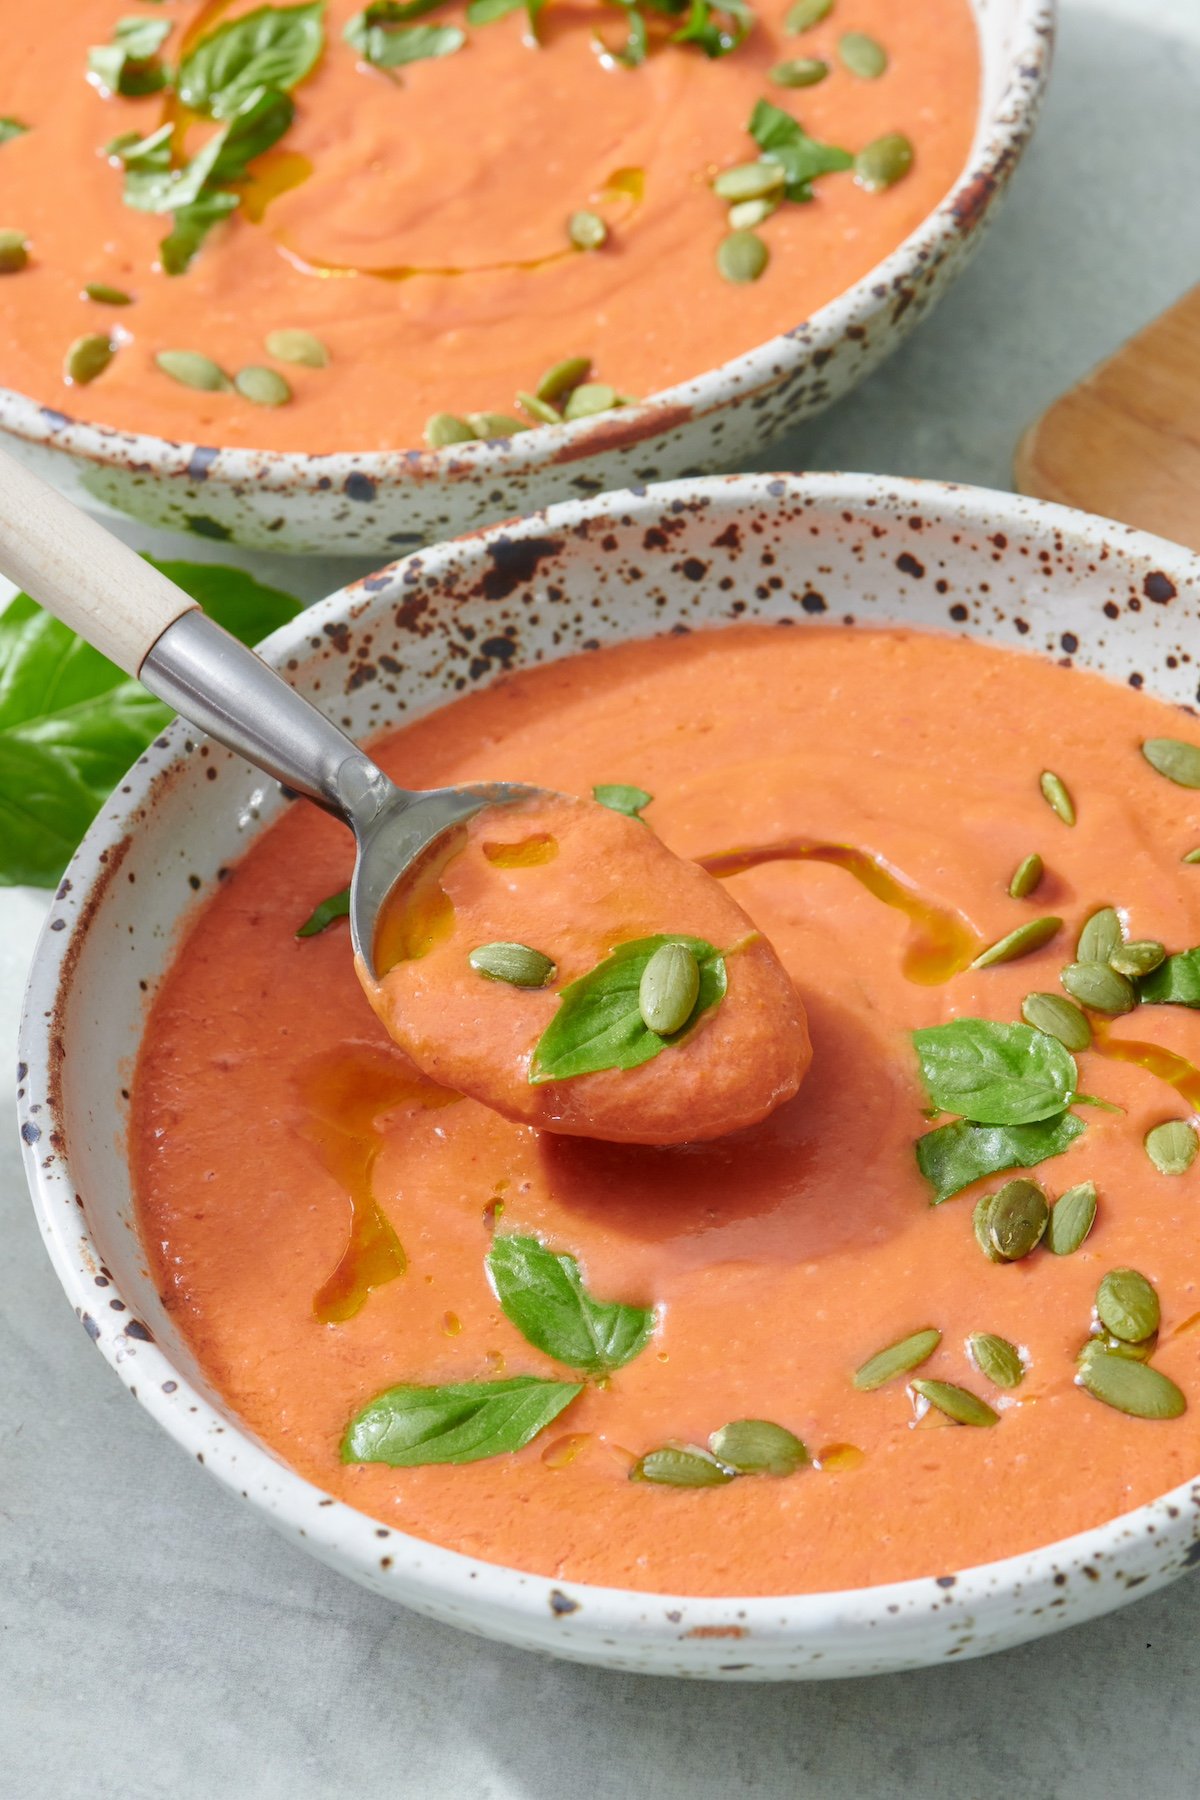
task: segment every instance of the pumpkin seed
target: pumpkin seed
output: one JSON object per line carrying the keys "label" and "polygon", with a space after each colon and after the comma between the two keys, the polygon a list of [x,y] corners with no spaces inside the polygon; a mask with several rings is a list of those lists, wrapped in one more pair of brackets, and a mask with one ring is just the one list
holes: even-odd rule
{"label": "pumpkin seed", "polygon": [[1085,963],[1107,963],[1115,951],[1119,949],[1123,941],[1123,933],[1119,916],[1113,907],[1105,907],[1090,915],[1081,930],[1076,949],[1076,960]]}
{"label": "pumpkin seed", "polygon": [[757,199],[780,192],[786,184],[785,170],[777,163],[759,161],[735,166],[720,172],[713,181],[713,190],[719,198],[732,202]]}
{"label": "pumpkin seed", "polygon": [[1109,967],[1107,963],[1091,962],[1078,962],[1066,966],[1060,976],[1061,983],[1069,995],[1081,1005],[1095,1011],[1115,1016],[1131,1011],[1137,1002],[1137,992],[1128,978]]}
{"label": "pumpkin seed", "polygon": [[117,306],[125,306],[132,303],[132,296],[124,290],[102,283],[87,283],[83,290],[84,296],[93,302]]}
{"label": "pumpkin seed", "polygon": [[542,988],[554,978],[557,966],[547,955],[528,946],[513,942],[495,942],[477,947],[468,956],[469,965],[483,977],[523,988]]}
{"label": "pumpkin seed", "polygon": [[630,1470],[629,1479],[686,1488],[700,1488],[726,1484],[734,1479],[734,1471],[724,1466],[707,1451],[697,1446],[678,1444],[669,1444],[640,1457]]}
{"label": "pumpkin seed", "polygon": [[739,230],[725,237],[718,246],[716,259],[719,272],[725,280],[735,284],[751,283],[761,277],[769,261],[768,248],[762,239],[750,230]]}
{"label": "pumpkin seed", "polygon": [[1097,1292],[1096,1309],[1100,1322],[1109,1333],[1126,1343],[1140,1343],[1157,1331],[1160,1321],[1160,1304],[1154,1287],[1144,1275],[1132,1268],[1118,1268],[1107,1273],[1100,1282]]}
{"label": "pumpkin seed", "polygon": [[1074,826],[1077,816],[1073,800],[1065,784],[1058,775],[1050,771],[1045,771],[1041,774],[1039,783],[1041,793],[1058,817],[1068,826]]}
{"label": "pumpkin seed", "polygon": [[438,449],[455,444],[476,441],[476,434],[466,420],[445,412],[435,414],[427,421],[424,431],[425,441],[430,448]]}
{"label": "pumpkin seed", "polygon": [[604,383],[583,383],[573,389],[567,400],[564,410],[564,417],[569,421],[595,415],[613,409],[621,404],[621,397],[611,385]]}
{"label": "pumpkin seed", "polygon": [[270,331],[263,342],[270,356],[285,363],[319,369],[327,366],[330,360],[329,353],[323,342],[313,334],[305,330],[288,328]]}
{"label": "pumpkin seed", "polygon": [[973,1229],[977,1243],[989,1260],[996,1261],[1000,1260],[991,1243],[988,1230],[992,1203],[995,1196],[991,1192],[980,1196],[973,1210]]}
{"label": "pumpkin seed", "polygon": [[663,1037],[682,1028],[691,1014],[699,993],[700,974],[698,960],[687,946],[679,943],[666,943],[654,952],[644,969],[639,986],[638,1003],[642,1020],[648,1030]]}
{"label": "pumpkin seed", "polygon": [[763,222],[778,210],[779,201],[771,198],[762,198],[740,202],[731,206],[727,215],[727,220],[731,231],[750,230]]}
{"label": "pumpkin seed", "polygon": [[1091,1395],[1109,1406],[1130,1416],[1150,1420],[1165,1420],[1180,1416],[1186,1409],[1186,1399],[1174,1382],[1150,1365],[1089,1344],[1080,1356],[1076,1381]]}
{"label": "pumpkin seed", "polygon": [[492,412],[472,412],[467,415],[467,422],[477,438],[486,441],[492,441],[513,436],[531,429],[527,424],[514,416]]}
{"label": "pumpkin seed", "polygon": [[1118,972],[1132,979],[1137,979],[1151,972],[1165,960],[1166,952],[1163,944],[1154,940],[1136,940],[1121,945],[1110,958],[1110,966]]}
{"label": "pumpkin seed", "polygon": [[521,390],[516,395],[517,402],[527,414],[539,424],[557,424],[562,422],[561,416],[557,410],[534,394]]}
{"label": "pumpkin seed", "polygon": [[1023,1000],[1021,1011],[1023,1020],[1035,1029],[1055,1038],[1074,1053],[1088,1049],[1092,1039],[1091,1027],[1083,1011],[1070,1000],[1055,994],[1033,991]]}
{"label": "pumpkin seed", "polygon": [[535,390],[536,397],[540,400],[550,402],[558,399],[585,380],[591,371],[591,358],[584,356],[574,356],[559,361],[546,370],[539,380]]}
{"label": "pumpkin seed", "polygon": [[198,352],[187,350],[164,350],[156,354],[155,363],[162,372],[180,384],[199,391],[215,392],[229,390],[232,385],[227,375],[212,359]]}
{"label": "pumpkin seed", "polygon": [[1184,1120],[1172,1119],[1153,1127],[1146,1135],[1144,1142],[1147,1155],[1160,1173],[1170,1176],[1182,1175],[1189,1169],[1196,1156],[1200,1141],[1193,1126]]}
{"label": "pumpkin seed", "polygon": [[825,79],[829,72],[829,64],[818,58],[796,58],[777,63],[769,72],[769,80],[777,86],[787,89],[798,89],[816,85]]}
{"label": "pumpkin seed", "polygon": [[1085,1181],[1065,1191],[1058,1199],[1051,1210],[1045,1240],[1048,1248],[1053,1254],[1061,1256],[1072,1254],[1079,1249],[1091,1230],[1097,1212],[1097,1196],[1094,1181]]}
{"label": "pumpkin seed", "polygon": [[783,20],[785,31],[793,35],[797,35],[811,28],[826,18],[833,8],[834,0],[794,0]]}
{"label": "pumpkin seed", "polygon": [[1151,1359],[1158,1342],[1158,1331],[1154,1332],[1147,1338],[1136,1343],[1125,1341],[1107,1332],[1101,1331],[1087,1341],[1113,1354],[1144,1362]]}
{"label": "pumpkin seed", "polygon": [[808,1461],[808,1453],[802,1441],[786,1428],[765,1420],[746,1419],[731,1422],[709,1437],[709,1449],[719,1462],[739,1474],[764,1474],[783,1477],[793,1473]]}
{"label": "pumpkin seed", "polygon": [[580,250],[591,251],[600,248],[608,238],[608,228],[604,220],[597,214],[588,210],[579,210],[571,214],[567,222],[567,234],[572,244]]}
{"label": "pumpkin seed", "polygon": [[0,275],[15,273],[25,268],[29,260],[29,241],[22,231],[3,229],[0,233]]}
{"label": "pumpkin seed", "polygon": [[1012,898],[1025,898],[1034,893],[1043,878],[1044,866],[1041,856],[1035,852],[1025,857],[1014,872],[1009,884],[1008,891]]}
{"label": "pumpkin seed", "polygon": [[70,346],[64,359],[63,370],[64,379],[72,384],[85,385],[97,378],[109,365],[115,353],[115,346],[107,334],[89,334],[77,338]]}
{"label": "pumpkin seed", "polygon": [[1200,748],[1184,741],[1171,738],[1154,738],[1143,741],[1141,748],[1144,757],[1158,773],[1179,785],[1193,789],[1200,788]]}
{"label": "pumpkin seed", "polygon": [[1062,926],[1062,919],[1054,916],[1047,916],[1024,923],[1007,934],[980,953],[970,965],[975,968],[984,968],[1013,961],[1032,953],[1051,941]]}
{"label": "pumpkin seed", "polygon": [[941,1332],[934,1328],[926,1328],[913,1333],[875,1353],[856,1370],[852,1378],[854,1387],[860,1391],[873,1391],[899,1375],[906,1374],[927,1360],[937,1348],[941,1340]]}
{"label": "pumpkin seed", "polygon": [[854,160],[854,178],[857,185],[872,193],[885,191],[904,177],[911,169],[915,157],[911,142],[903,133],[893,132],[884,135],[870,142],[857,153]]}
{"label": "pumpkin seed", "polygon": [[1025,1366],[1017,1347],[1003,1337],[989,1333],[975,1333],[967,1339],[968,1353],[981,1373],[996,1386],[1006,1389],[1016,1388],[1024,1378]]}
{"label": "pumpkin seed", "polygon": [[934,1408],[961,1425],[980,1427],[993,1426],[999,1422],[999,1416],[991,1406],[968,1390],[954,1384],[917,1378],[910,1383],[912,1390],[923,1398]]}
{"label": "pumpkin seed", "polygon": [[1197,847],[1183,856],[1181,860],[1185,864],[1193,865],[1200,863],[1200,847]]}
{"label": "pumpkin seed", "polygon": [[837,50],[839,58],[847,70],[860,79],[871,80],[879,78],[888,67],[887,53],[879,42],[866,34],[858,32],[847,32],[839,39]]}
{"label": "pumpkin seed", "polygon": [[992,1195],[985,1222],[985,1228],[989,1254],[993,1260],[1011,1262],[1022,1259],[1035,1249],[1046,1231],[1049,1220],[1049,1208],[1042,1190],[1036,1183],[1026,1179],[1016,1179],[1007,1183]]}
{"label": "pumpkin seed", "polygon": [[291,402],[292,390],[285,377],[275,370],[263,366],[251,365],[238,370],[234,378],[234,387],[241,396],[257,406],[275,407]]}

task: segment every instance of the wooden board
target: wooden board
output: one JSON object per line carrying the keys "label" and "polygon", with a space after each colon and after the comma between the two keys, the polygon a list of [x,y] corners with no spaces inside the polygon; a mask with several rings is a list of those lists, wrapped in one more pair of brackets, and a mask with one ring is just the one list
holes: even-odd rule
{"label": "wooden board", "polygon": [[1058,400],[1027,430],[1015,454],[1015,478],[1019,491],[1094,512],[1156,533],[1200,551],[1200,289],[1198,285]]}

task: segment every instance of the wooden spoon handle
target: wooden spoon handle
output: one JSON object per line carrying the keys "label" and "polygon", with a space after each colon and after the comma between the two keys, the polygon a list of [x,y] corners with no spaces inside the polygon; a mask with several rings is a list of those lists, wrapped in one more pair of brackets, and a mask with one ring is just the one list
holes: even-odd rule
{"label": "wooden spoon handle", "polygon": [[10,456],[0,450],[0,571],[127,673],[136,676],[153,644],[171,624],[197,603],[102,526]]}

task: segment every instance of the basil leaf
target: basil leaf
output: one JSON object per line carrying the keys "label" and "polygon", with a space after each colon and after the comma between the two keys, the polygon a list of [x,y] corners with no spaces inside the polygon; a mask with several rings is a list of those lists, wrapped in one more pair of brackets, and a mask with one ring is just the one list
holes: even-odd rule
{"label": "basil leaf", "polygon": [[433,1386],[396,1386],[375,1397],[350,1421],[341,1446],[341,1460],[347,1463],[381,1462],[397,1468],[437,1464],[464,1464],[521,1449],[582,1392],[583,1384],[521,1376],[506,1379]]}
{"label": "basil leaf", "polygon": [[611,50],[602,37],[594,32],[591,39],[592,49],[603,62],[615,62],[626,68],[635,68],[643,63],[647,54],[648,40],[647,26],[643,12],[628,0],[617,0],[627,15],[627,35],[625,45],[619,50]]}
{"label": "basil leaf", "polygon": [[[468,24],[475,26],[491,23],[522,9],[524,5],[524,0],[470,0],[466,14]],[[438,4],[441,0],[433,0],[433,4]]]}
{"label": "basil leaf", "polygon": [[0,116],[0,144],[25,134],[29,131],[29,127],[14,117],[8,116]]}
{"label": "basil leaf", "polygon": [[350,888],[348,886],[318,904],[304,923],[296,930],[296,938],[306,938],[318,935],[337,921],[348,916],[350,909]]}
{"label": "basil leaf", "polygon": [[[677,43],[695,42],[710,59],[717,59],[735,51],[753,28],[756,21],[753,9],[742,0],[721,0],[715,5],[709,0],[691,0],[688,19],[681,29],[672,35],[671,41]],[[728,22],[719,23],[719,18]]]}
{"label": "basil leaf", "polygon": [[160,91],[167,83],[167,71],[157,59],[157,53],[173,28],[172,22],[135,16],[119,20],[114,29],[112,43],[93,47],[88,51],[87,66],[89,74],[106,93],[138,98]]}
{"label": "basil leaf", "polygon": [[818,175],[852,168],[854,159],[848,151],[820,143],[809,136],[794,117],[769,101],[761,98],[755,105],[747,128],[765,158],[784,169],[787,179],[787,197],[798,202],[812,199],[811,183]]}
{"label": "basil leaf", "polygon": [[96,811],[96,798],[65,761],[40,745],[0,734],[0,885],[53,886]]}
{"label": "basil leaf", "polygon": [[159,252],[163,271],[170,276],[178,276],[186,271],[212,228],[237,210],[240,198],[234,193],[216,192],[174,212],[171,231],[160,241]]}
{"label": "basil leaf", "polygon": [[638,787],[620,784],[598,784],[592,788],[593,798],[600,804],[619,813],[640,819],[642,809],[652,801],[653,795]]}
{"label": "basil leaf", "polygon": [[1069,1106],[1076,1089],[1077,1071],[1073,1057],[1060,1041],[1025,1024],[1008,1024],[962,1017],[942,1026],[916,1030],[912,1034],[924,1081],[932,1102],[940,1109],[982,1124],[1024,1124],[1048,1118]]}
{"label": "basil leaf", "polygon": [[324,0],[291,7],[264,6],[223,24],[203,39],[182,60],[176,85],[180,99],[194,111],[216,118],[226,118],[237,112],[254,91],[262,86],[279,90],[292,88],[309,74],[319,59],[324,45]]}
{"label": "basil leaf", "polygon": [[[528,1081],[535,1085],[608,1069],[632,1069],[651,1059],[692,1029],[703,1013],[719,1003],[727,990],[724,956],[706,941],[684,936],[661,935],[623,943],[591,971],[559,991],[560,1007],[533,1051]],[[681,943],[691,949],[700,964],[700,988],[693,1012],[680,1030],[666,1038],[647,1029],[637,1004],[641,975],[654,952],[666,943]]]}
{"label": "basil leaf", "polygon": [[654,1310],[624,1303],[595,1301],[585,1288],[574,1256],[552,1252],[533,1236],[508,1235],[497,1237],[486,1259],[487,1270],[504,1314],[532,1345],[561,1362],[592,1376],[623,1366],[644,1348],[654,1330]]}
{"label": "basil leaf", "polygon": [[1016,1167],[1033,1167],[1052,1156],[1063,1153],[1074,1140],[1086,1130],[1086,1123],[1068,1111],[1056,1117],[1034,1123],[1008,1126],[989,1126],[960,1121],[931,1130],[916,1141],[915,1153],[920,1172],[933,1188],[932,1204],[939,1204],[980,1178]]}
{"label": "basil leaf", "polygon": [[356,15],[347,23],[343,35],[365,62],[379,68],[393,68],[421,60],[444,57],[458,51],[466,41],[465,33],[457,26],[429,26],[401,22],[428,10],[441,0],[409,0],[409,4],[394,6],[382,0]]}
{"label": "basil leaf", "polygon": [[1200,1007],[1200,947],[1169,955],[1156,969],[1136,982],[1140,1001],[1153,1004],[1174,1004],[1189,1007]]}

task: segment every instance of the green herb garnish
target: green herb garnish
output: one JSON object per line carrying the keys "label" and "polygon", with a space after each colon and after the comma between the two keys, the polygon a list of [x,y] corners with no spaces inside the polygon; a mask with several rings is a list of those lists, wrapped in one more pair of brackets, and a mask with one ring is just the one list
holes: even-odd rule
{"label": "green herb garnish", "polygon": [[374,0],[374,4],[350,18],[342,35],[364,61],[377,68],[391,69],[422,60],[441,58],[457,52],[466,43],[466,35],[458,26],[417,24],[412,22],[435,7],[441,0]]}
{"label": "green herb garnish", "polygon": [[243,109],[247,100],[260,89],[290,90],[312,71],[324,48],[324,0],[291,7],[264,6],[226,22],[200,40],[184,58],[178,71],[177,88],[179,97],[191,110],[211,118],[231,118]]}
{"label": "green herb garnish", "polygon": [[963,1120],[937,1128],[916,1139],[915,1151],[918,1168],[933,1190],[932,1204],[940,1204],[981,1178],[1017,1167],[1031,1168],[1063,1152],[1086,1130],[1085,1122],[1067,1110],[1059,1115],[1033,1123],[1003,1126],[974,1124]]}
{"label": "green herb garnish", "polygon": [[0,144],[4,143],[27,133],[30,127],[14,117],[10,116],[0,116]]}
{"label": "green herb garnish", "polygon": [[431,1386],[398,1385],[378,1395],[351,1419],[340,1448],[343,1463],[383,1463],[396,1468],[439,1464],[464,1464],[522,1449],[579,1395],[583,1384],[520,1376],[506,1379]]}
{"label": "green herb garnish", "polygon": [[980,1125],[1025,1125],[1061,1114],[1076,1092],[1077,1071],[1074,1059],[1060,1040],[1024,1024],[1007,1024],[965,1017],[942,1026],[916,1030],[912,1034],[926,1088],[934,1105]]}
{"label": "green herb garnish", "polygon": [[1167,956],[1152,972],[1143,976],[1137,983],[1138,996],[1143,1003],[1180,1005],[1193,1008],[1200,1007],[1200,946]]}
{"label": "green herb garnish", "polygon": [[[661,935],[628,942],[620,946],[588,973],[560,990],[560,1007],[535,1047],[529,1071],[529,1082],[537,1084],[615,1068],[630,1070],[653,1058],[695,1026],[704,1013],[719,1003],[727,990],[724,955],[702,939]],[[647,964],[658,949],[670,942],[681,943],[692,952],[700,966],[699,994],[691,1014],[680,1031],[668,1037],[649,1031],[642,1018],[638,999],[641,980]]]}
{"label": "green herb garnish", "polygon": [[809,136],[794,117],[765,98],[755,104],[747,129],[766,160],[776,162],[785,173],[787,199],[804,202],[812,199],[811,182],[822,174],[846,170],[853,166],[853,157],[848,151],[821,143]]}
{"label": "green herb garnish", "polygon": [[348,917],[350,910],[350,887],[347,886],[319,903],[295,934],[297,938],[307,938],[320,934],[342,918]]}
{"label": "green herb garnish", "polygon": [[88,52],[87,65],[89,77],[106,93],[131,97],[141,97],[161,91],[167,84],[169,74],[156,55],[173,28],[171,21],[134,16],[117,21],[110,44],[92,47]]}
{"label": "green herb garnish", "polygon": [[640,819],[642,810],[652,801],[653,796],[647,791],[635,786],[619,784],[597,784],[592,789],[593,797],[598,803],[616,812]]}
{"label": "green herb garnish", "polygon": [[594,1299],[584,1285],[576,1259],[569,1254],[552,1252],[533,1236],[511,1235],[496,1237],[486,1259],[486,1268],[504,1314],[530,1343],[558,1361],[589,1375],[599,1375],[625,1365],[644,1348],[654,1330],[654,1309],[618,1302],[604,1302]]}

